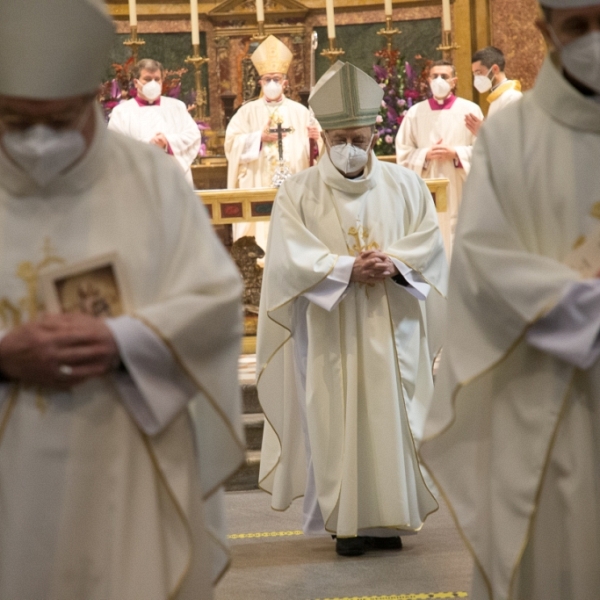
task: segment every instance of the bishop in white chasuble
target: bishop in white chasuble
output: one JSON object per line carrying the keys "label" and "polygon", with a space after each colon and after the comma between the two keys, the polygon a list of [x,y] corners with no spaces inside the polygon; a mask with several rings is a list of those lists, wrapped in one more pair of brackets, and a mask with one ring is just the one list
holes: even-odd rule
{"label": "bishop in white chasuble", "polygon": [[[427,291],[442,298],[446,282],[446,263],[434,205],[425,184],[416,175],[400,167],[379,162],[372,152],[363,173],[353,180],[343,175],[326,153],[317,166],[286,180],[277,197],[267,252],[259,318],[257,360],[259,397],[267,419],[261,456],[260,487],[272,494],[272,508],[284,511],[294,499],[305,494],[313,500],[305,530],[313,532],[315,519],[320,521],[321,531],[335,533],[340,539],[370,534],[373,529],[397,535],[419,531],[426,517],[438,507],[421,477],[411,426],[418,433],[432,393],[431,357],[427,345]],[[403,275],[426,293],[414,295],[389,278],[372,283],[350,282],[350,272],[360,253],[375,249],[390,257]],[[360,123],[361,118],[374,121],[381,101],[379,92],[348,93],[347,119],[332,118],[330,123]],[[345,77],[340,86],[357,85],[355,67],[338,63],[339,76],[331,78],[332,85]],[[329,102],[330,87],[323,87],[324,94],[311,96],[311,104],[321,122],[319,108],[323,102],[335,110],[336,102]]]}
{"label": "bishop in white chasuble", "polygon": [[[279,139],[274,130],[281,126],[283,132],[282,149],[283,165],[292,175],[309,167],[311,155],[310,138],[319,140],[318,126],[314,118],[305,106],[286,97],[283,92],[287,84],[287,74],[292,58],[290,50],[274,36],[268,36],[253,53],[252,60],[260,76],[261,97],[242,105],[229,122],[226,130],[225,151],[228,162],[228,180],[227,185],[229,189],[274,188],[273,178],[279,165]],[[268,222],[234,224],[234,239],[247,235],[254,235],[259,246],[266,250],[269,226]]]}

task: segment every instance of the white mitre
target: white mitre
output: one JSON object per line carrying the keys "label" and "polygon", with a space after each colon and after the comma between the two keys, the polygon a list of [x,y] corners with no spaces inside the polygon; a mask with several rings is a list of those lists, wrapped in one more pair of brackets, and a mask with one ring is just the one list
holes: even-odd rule
{"label": "white mitre", "polygon": [[339,60],[318,81],[309,99],[309,104],[321,126],[325,130],[352,128],[373,125],[380,110],[384,92],[374,79],[350,63],[343,63]]}
{"label": "white mitre", "polygon": [[269,73],[276,73],[287,74],[293,55],[286,45],[273,35],[269,35],[258,47],[251,56],[252,61],[260,76]]}
{"label": "white mitre", "polygon": [[539,0],[539,2],[542,6],[547,8],[564,9],[580,8],[600,5],[600,0]]}
{"label": "white mitre", "polygon": [[0,95],[43,100],[66,98],[96,92],[107,66],[114,30],[113,25],[102,0],[0,0]]}

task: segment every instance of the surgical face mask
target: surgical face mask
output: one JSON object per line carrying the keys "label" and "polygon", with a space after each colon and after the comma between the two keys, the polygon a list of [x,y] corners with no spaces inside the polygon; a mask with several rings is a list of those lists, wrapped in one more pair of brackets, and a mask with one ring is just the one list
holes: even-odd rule
{"label": "surgical face mask", "polygon": [[[38,124],[21,131],[6,131],[2,137],[2,143],[6,152],[12,160],[36,182],[38,186],[43,188],[53,181],[66,169],[78,160],[84,153],[86,149],[86,142],[81,132],[77,129],[56,130],[46,125]],[[85,111],[82,116],[86,116],[89,111]]]}
{"label": "surgical face mask", "polygon": [[[358,172],[366,166],[369,158],[369,153],[362,148],[349,144],[339,144],[332,146],[329,144],[329,155],[332,162],[337,169],[346,175],[352,173]],[[373,137],[372,135],[368,146],[370,147]]]}
{"label": "surgical face mask", "polygon": [[271,101],[278,100],[281,96],[283,92],[283,85],[273,80],[263,85],[263,92],[266,98]]}
{"label": "surgical face mask", "polygon": [[141,91],[144,97],[150,101],[154,101],[159,98],[162,92],[162,87],[160,83],[154,80],[147,82],[142,86]]}
{"label": "surgical face mask", "polygon": [[446,98],[451,91],[451,87],[447,80],[444,79],[440,76],[433,79],[430,83],[430,87],[434,97],[440,99]]}
{"label": "surgical face mask", "polygon": [[553,29],[549,28],[554,44],[559,51],[562,64],[566,71],[576,79],[596,92],[600,94],[600,32],[595,31],[582,36],[564,46],[560,43]]}
{"label": "surgical face mask", "polygon": [[493,67],[492,66],[486,75],[476,75],[474,78],[474,86],[476,90],[480,93],[484,93],[489,91],[492,87],[492,79],[489,78],[489,76],[492,71]]}

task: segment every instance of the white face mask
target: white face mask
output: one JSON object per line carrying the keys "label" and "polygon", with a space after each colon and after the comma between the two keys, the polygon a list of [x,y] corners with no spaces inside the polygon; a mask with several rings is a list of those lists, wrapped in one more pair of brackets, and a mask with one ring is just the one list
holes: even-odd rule
{"label": "white face mask", "polygon": [[154,80],[145,83],[142,87],[141,92],[145,98],[152,102],[159,98],[162,92],[162,87],[160,83]]}
{"label": "white face mask", "polygon": [[440,76],[436,76],[430,83],[430,87],[434,97],[439,99],[443,99],[447,97],[451,90],[450,84],[444,79]]}
{"label": "white face mask", "polygon": [[476,75],[474,78],[474,86],[476,90],[480,93],[484,93],[489,91],[492,87],[492,81],[489,77],[489,75],[492,71],[493,66],[486,75]]}
{"label": "white face mask", "polygon": [[71,129],[65,130],[56,130],[46,125],[38,124],[21,131],[6,131],[2,137],[2,143],[6,152],[19,167],[24,171],[42,188],[54,180],[66,169],[78,160],[86,150],[86,142],[80,131]]}
{"label": "white face mask", "polygon": [[[333,146],[329,145],[329,158],[337,169],[346,175],[352,173],[358,172],[366,166],[369,158],[369,153],[363,149],[350,144],[340,144]],[[373,137],[372,135],[368,146],[370,147]]]}
{"label": "white face mask", "polygon": [[549,27],[550,32],[555,45],[559,51],[562,64],[567,72],[576,79],[596,92],[600,94],[600,32],[595,31],[582,36],[567,45],[563,45],[559,42],[555,33],[551,27]]}
{"label": "white face mask", "polygon": [[283,92],[283,88],[282,84],[272,80],[267,83],[267,84],[263,85],[263,92],[266,98],[271,101],[278,100],[281,96]]}

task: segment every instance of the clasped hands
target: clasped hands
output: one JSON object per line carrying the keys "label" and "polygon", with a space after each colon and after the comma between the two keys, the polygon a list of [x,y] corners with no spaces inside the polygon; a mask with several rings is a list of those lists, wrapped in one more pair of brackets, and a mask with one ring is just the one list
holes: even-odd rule
{"label": "clasped hands", "polygon": [[168,151],[169,145],[168,141],[165,135],[161,133],[157,133],[150,141],[150,144],[155,145],[161,148],[166,151]]}
{"label": "clasped hands", "polygon": [[439,160],[453,160],[457,158],[456,150],[452,147],[443,144],[443,139],[441,139],[433,145],[428,151],[426,155],[426,161]]}
{"label": "clasped hands", "polygon": [[89,379],[105,375],[119,363],[119,351],[111,331],[103,319],[81,314],[66,314],[52,315],[48,314],[43,316],[40,320],[15,327],[4,336],[0,342],[0,369],[4,375],[10,379],[28,384],[63,390],[69,389]]}
{"label": "clasped hands", "polygon": [[390,258],[390,257],[383,253],[375,250],[368,250],[360,253],[356,258],[353,267],[350,281],[355,282],[373,284],[391,277],[398,275],[398,270]]}

